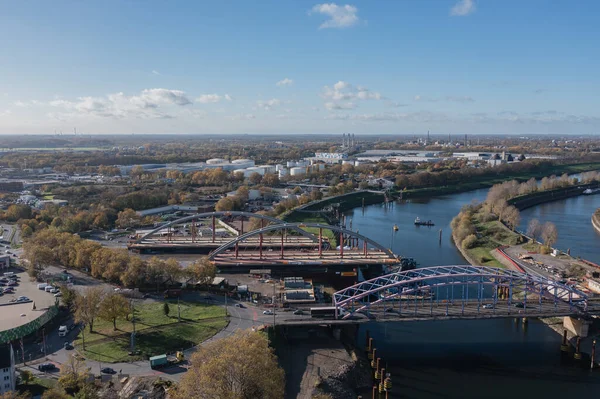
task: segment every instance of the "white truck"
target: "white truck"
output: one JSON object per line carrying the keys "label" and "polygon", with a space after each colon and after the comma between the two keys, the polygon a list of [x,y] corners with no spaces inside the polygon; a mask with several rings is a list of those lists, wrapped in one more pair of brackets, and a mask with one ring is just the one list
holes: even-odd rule
{"label": "white truck", "polygon": [[59,337],[64,337],[66,336],[68,331],[67,326],[63,325],[59,327],[58,332]]}

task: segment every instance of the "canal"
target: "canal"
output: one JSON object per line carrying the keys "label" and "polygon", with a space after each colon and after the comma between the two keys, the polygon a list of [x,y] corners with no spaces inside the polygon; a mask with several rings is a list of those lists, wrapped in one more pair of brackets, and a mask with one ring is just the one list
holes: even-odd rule
{"label": "canal", "polygon": [[[387,363],[388,370],[392,373],[394,388],[391,398],[471,398],[542,397],[553,398],[568,395],[592,395],[600,393],[600,371],[592,372],[560,357],[560,336],[541,322],[533,320],[525,327],[511,319],[494,320],[410,322],[370,324],[361,328],[357,344],[363,349],[367,328],[375,340],[378,352]],[[398,202],[389,207],[379,204],[346,211],[346,225],[373,239],[405,257],[414,257],[421,267],[467,263],[451,241],[450,222],[463,206],[473,201],[484,201],[488,190],[483,189],[469,192],[427,199]],[[537,218],[542,222],[551,221],[557,225],[559,236],[556,246],[565,250],[570,247],[572,254],[600,263],[600,236],[591,228],[590,218],[594,210],[600,206],[600,195],[575,197],[542,205],[522,211],[521,229],[525,230],[530,218]],[[415,217],[435,222],[433,227],[414,226]],[[398,225],[398,231],[394,232],[393,225]],[[370,393],[365,392],[363,397],[370,397]],[[438,233],[442,229],[441,241]]]}

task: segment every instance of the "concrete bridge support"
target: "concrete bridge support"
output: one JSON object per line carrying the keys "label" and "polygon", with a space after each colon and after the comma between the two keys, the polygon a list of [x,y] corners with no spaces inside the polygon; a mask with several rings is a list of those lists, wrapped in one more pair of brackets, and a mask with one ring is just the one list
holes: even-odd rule
{"label": "concrete bridge support", "polygon": [[582,319],[575,318],[570,316],[565,316],[563,319],[563,324],[566,329],[577,336],[584,338],[588,336],[590,321]]}

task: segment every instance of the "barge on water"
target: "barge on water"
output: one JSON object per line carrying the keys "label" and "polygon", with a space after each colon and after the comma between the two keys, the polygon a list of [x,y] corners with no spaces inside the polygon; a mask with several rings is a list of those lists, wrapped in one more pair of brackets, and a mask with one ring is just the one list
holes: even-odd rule
{"label": "barge on water", "polygon": [[434,226],[434,223],[430,220],[425,221],[420,219],[421,218],[417,217],[414,222],[415,225],[420,226]]}

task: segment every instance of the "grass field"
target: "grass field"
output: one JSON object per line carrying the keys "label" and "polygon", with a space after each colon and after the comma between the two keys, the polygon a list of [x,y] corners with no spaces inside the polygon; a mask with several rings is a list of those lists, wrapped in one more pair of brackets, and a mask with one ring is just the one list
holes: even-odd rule
{"label": "grass field", "polygon": [[181,323],[177,317],[177,302],[169,302],[170,312],[168,317],[164,314],[162,302],[140,305],[135,307],[136,329],[136,355],[130,357],[130,339],[133,326],[131,321],[117,320],[117,331],[113,330],[112,322],[103,321],[98,319],[94,324],[94,332],[90,334],[88,329],[85,332],[86,351],[82,350],[83,339],[81,332],[75,342],[76,347],[85,356],[95,360],[109,363],[145,359],[151,356],[172,352],[193,346],[211,337],[225,327],[227,323],[224,313],[224,309],[218,306],[204,304],[200,303],[180,302],[181,310]]}
{"label": "grass field", "polygon": [[500,246],[507,245],[518,245],[519,235],[509,229],[498,220],[486,221],[482,220],[483,213],[481,211],[474,214],[472,221],[477,233],[478,238],[475,247],[465,250],[470,257],[476,260],[483,266],[504,267],[502,263],[496,260],[490,253]]}
{"label": "grass field", "polygon": [[[285,221],[291,223],[317,223],[327,225],[329,224],[327,220],[324,217],[317,213],[309,213],[293,212],[285,217]],[[328,239],[330,242],[335,243],[336,239],[334,234],[332,230],[327,229],[323,229],[322,233],[324,238]],[[305,227],[304,230],[318,236],[319,232],[318,228]]]}
{"label": "grass field", "polygon": [[47,390],[52,388],[58,384],[57,380],[48,378],[42,378],[34,377],[27,385],[21,384],[17,386],[18,393],[27,393],[34,397],[42,394]]}

